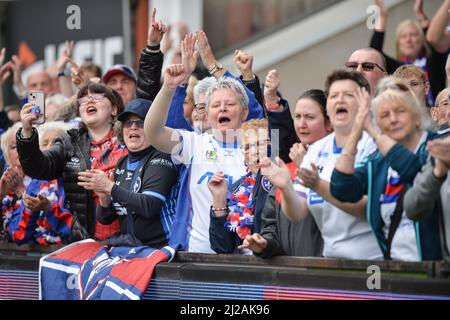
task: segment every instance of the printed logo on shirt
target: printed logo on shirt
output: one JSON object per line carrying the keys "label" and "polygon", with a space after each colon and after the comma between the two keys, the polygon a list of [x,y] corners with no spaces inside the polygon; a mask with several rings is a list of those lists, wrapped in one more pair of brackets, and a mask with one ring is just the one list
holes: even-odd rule
{"label": "printed logo on shirt", "polygon": [[142,182],[141,183],[141,179],[139,176],[136,180],[136,181],[133,187],[133,192],[136,193],[140,190]]}
{"label": "printed logo on shirt", "polygon": [[80,159],[77,157],[72,157],[69,162],[68,160],[66,163],[66,166],[70,168],[80,168]]}
{"label": "printed logo on shirt", "polygon": [[115,173],[116,175],[120,175],[124,174],[125,170],[123,169],[116,169]]}
{"label": "printed logo on shirt", "polygon": [[[208,183],[214,174],[213,172],[207,172],[201,176],[197,183],[199,185],[203,183],[206,179],[206,183]],[[230,186],[233,184],[233,177],[225,174],[224,176],[227,181],[229,187]]]}
{"label": "printed logo on shirt", "polygon": [[324,203],[324,200],[320,195],[313,191],[312,190],[309,194],[308,200],[310,205],[312,205]]}
{"label": "printed logo on shirt", "polygon": [[150,165],[157,165],[170,168],[173,168],[173,163],[166,159],[160,158],[156,159],[154,159],[150,161]]}
{"label": "printed logo on shirt", "polygon": [[208,161],[218,162],[218,157],[217,150],[215,148],[212,150],[206,150],[205,158],[207,162]]}
{"label": "printed logo on shirt", "polygon": [[127,172],[126,181],[127,179],[127,181],[132,179],[133,173],[134,172]]}
{"label": "printed logo on shirt", "polygon": [[318,158],[325,157],[323,158],[327,158],[329,155],[329,153],[325,151],[320,151],[318,155]]}
{"label": "printed logo on shirt", "polygon": [[263,189],[267,192],[271,191],[272,185],[268,179],[267,179],[264,175],[261,180],[261,185]]}
{"label": "printed logo on shirt", "polygon": [[118,203],[113,203],[113,205],[115,209],[117,215],[122,216],[127,215],[127,209],[123,207]]}

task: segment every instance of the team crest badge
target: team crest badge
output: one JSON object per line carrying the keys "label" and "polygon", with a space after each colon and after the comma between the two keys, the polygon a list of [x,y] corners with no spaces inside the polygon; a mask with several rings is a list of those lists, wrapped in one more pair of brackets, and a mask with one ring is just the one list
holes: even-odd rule
{"label": "team crest badge", "polygon": [[139,176],[136,180],[136,181],[133,187],[133,192],[136,193],[140,190],[141,186],[141,179]]}
{"label": "team crest badge", "polygon": [[269,180],[265,177],[263,176],[261,180],[261,185],[263,189],[267,192],[271,191],[272,185]]}

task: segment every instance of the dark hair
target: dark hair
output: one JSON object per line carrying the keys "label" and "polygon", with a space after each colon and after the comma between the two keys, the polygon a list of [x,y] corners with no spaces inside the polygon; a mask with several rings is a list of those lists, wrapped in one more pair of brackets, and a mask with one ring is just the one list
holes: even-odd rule
{"label": "dark hair", "polygon": [[327,99],[325,94],[323,90],[317,89],[311,89],[306,91],[299,97],[297,101],[303,99],[309,99],[315,101],[318,105],[319,103],[322,112],[325,118],[329,117],[328,116],[326,112],[326,101]]}
{"label": "dark hair", "polygon": [[87,61],[80,66],[81,69],[92,72],[97,77],[101,78],[102,76],[102,72],[101,67],[95,64],[90,61]]}
{"label": "dark hair", "polygon": [[327,97],[329,95],[329,91],[332,84],[337,81],[345,80],[349,80],[353,81],[358,84],[358,86],[362,88],[364,87],[367,91],[369,94],[370,92],[370,86],[368,82],[364,76],[360,73],[356,71],[340,69],[333,72],[329,75],[328,76],[325,83],[325,93]]}
{"label": "dark hair", "polygon": [[107,86],[101,83],[92,83],[92,82],[81,88],[78,92],[77,95],[76,107],[79,108],[78,98],[79,99],[91,93],[101,93],[105,94],[105,97],[110,101],[112,105],[117,107],[117,115],[121,113],[124,109],[124,105],[121,97],[119,93]]}

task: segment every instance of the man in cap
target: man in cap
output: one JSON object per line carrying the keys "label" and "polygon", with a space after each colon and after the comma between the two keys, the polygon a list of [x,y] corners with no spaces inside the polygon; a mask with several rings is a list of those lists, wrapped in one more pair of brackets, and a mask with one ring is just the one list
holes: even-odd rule
{"label": "man in cap", "polygon": [[121,64],[117,64],[108,69],[104,75],[102,79],[105,84],[119,93],[122,98],[124,105],[127,105],[131,100],[135,99],[136,95],[136,91],[137,77],[134,71],[129,67],[125,65]]}

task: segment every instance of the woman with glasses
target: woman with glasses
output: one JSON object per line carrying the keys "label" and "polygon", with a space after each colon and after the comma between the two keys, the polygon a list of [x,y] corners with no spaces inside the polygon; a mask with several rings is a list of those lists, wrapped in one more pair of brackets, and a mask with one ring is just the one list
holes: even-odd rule
{"label": "woman with glasses", "polygon": [[[261,214],[262,225],[260,230],[245,238],[241,247],[252,250],[255,255],[264,258],[270,258],[277,255],[300,256],[322,256],[323,248],[323,241],[322,236],[313,217],[309,215],[300,221],[291,223],[282,210],[281,203],[281,190],[273,187],[268,195]],[[325,137],[333,131],[326,109],[326,96],[322,90],[312,89],[304,92],[300,97],[295,106],[293,123],[296,135],[301,142],[294,144],[290,149],[288,166],[292,181],[296,180],[296,173],[301,164],[309,146]]]}
{"label": "woman with glasses", "polygon": [[117,129],[118,137],[122,140],[129,151],[127,155],[119,160],[114,171],[114,178],[110,179],[106,173],[100,170],[92,169],[79,173],[80,185],[86,189],[98,193],[100,202],[97,208],[97,219],[103,224],[110,224],[116,220],[120,220],[120,233],[109,238],[103,243],[114,246],[123,245],[134,246],[147,245],[157,249],[167,245],[170,235],[170,230],[175,211],[175,198],[178,188],[171,188],[178,182],[178,173],[168,154],[164,154],[151,146],[144,133],[144,119],[151,105],[151,101],[143,99],[135,99],[129,103],[125,110],[118,116],[119,124]]}
{"label": "woman with glasses", "polygon": [[[343,70],[337,70],[328,76],[325,84],[327,96],[327,114],[335,131],[310,145],[297,172],[297,178],[293,183],[289,169],[281,159],[277,158],[275,163],[266,158],[261,165],[262,172],[274,186],[281,190],[281,207],[288,219],[294,222],[301,221],[311,214],[317,224],[323,238],[324,244],[322,254],[325,257],[372,260],[381,259],[382,255],[368,224],[364,220],[365,198],[354,204],[343,203],[330,195],[329,182],[338,157],[345,152],[342,148],[350,138],[350,134],[356,120],[359,100],[363,91],[368,97],[370,90],[369,82],[358,72]],[[363,159],[375,149],[373,141],[368,135],[364,134],[356,140],[357,148],[354,154],[358,161]]]}
{"label": "woman with glasses", "polygon": [[[380,82],[377,95],[370,105],[370,99],[360,99],[358,114],[342,153],[336,163],[336,167],[332,174],[330,190],[332,195],[340,201],[355,203],[367,196],[366,218],[372,229],[385,259],[391,259],[408,261],[437,260],[441,258],[441,252],[437,214],[433,213],[416,224],[406,216],[403,207],[403,198],[406,191],[413,183],[415,177],[427,159],[428,153],[426,149],[426,143],[437,135],[423,129],[423,109],[419,104],[417,98],[404,80],[388,77]],[[376,141],[377,150],[355,167],[357,152],[357,143],[363,135],[368,135]]]}
{"label": "woman with glasses", "polygon": [[396,58],[391,57],[383,52],[383,44],[388,15],[388,11],[385,7],[384,0],[375,0],[375,4],[380,8],[380,16],[377,22],[370,44],[371,47],[380,51],[385,56],[388,74],[393,74],[398,67],[404,64],[412,64],[418,66],[426,73],[427,77],[426,81],[430,83],[431,90],[427,98],[428,104],[432,106],[438,93],[446,87],[446,79],[445,66],[447,58],[447,54],[440,53],[432,46],[427,43],[425,36],[427,29],[429,25],[429,21],[423,10],[423,0],[417,0],[414,8],[416,16],[418,22],[411,20],[405,20],[398,26],[396,34],[396,50],[397,54]]}
{"label": "woman with glasses", "polygon": [[78,173],[90,169],[98,169],[110,174],[120,158],[127,153],[126,147],[119,143],[113,129],[116,116],[123,110],[123,101],[118,93],[102,84],[91,83],[77,91],[77,105],[81,119],[80,128],[69,130],[66,134],[59,138],[51,148],[43,152],[39,148],[39,138],[37,132],[32,123],[37,117],[31,112],[32,104],[25,104],[22,109],[21,114],[22,129],[17,132],[17,148],[24,173],[33,178],[44,180],[52,180],[62,176],[64,187],[66,191],[66,207],[73,212],[75,218],[73,228],[73,241],[80,238],[93,237],[102,240],[117,232],[119,228],[118,222],[108,227],[95,221],[95,207],[98,203],[98,194],[83,189],[78,183]]}
{"label": "woman with glasses", "polygon": [[263,210],[266,197],[272,186],[267,178],[263,177],[259,171],[259,160],[271,155],[271,145],[269,135],[268,119],[253,119],[242,124],[240,135],[241,148],[244,154],[245,162],[247,166],[248,173],[230,186],[228,184],[223,171],[216,171],[208,184],[208,188],[211,193],[213,201],[210,211],[210,216],[211,220],[209,229],[211,248],[217,253],[231,253],[236,252],[237,248],[247,236],[254,232],[259,232],[261,228],[261,211]]}
{"label": "woman with glasses", "polygon": [[449,91],[448,87],[447,89],[442,90],[437,97],[435,102],[435,106],[430,109],[432,119],[435,123],[435,126],[437,130],[438,134],[446,134],[450,133],[450,106]]}

